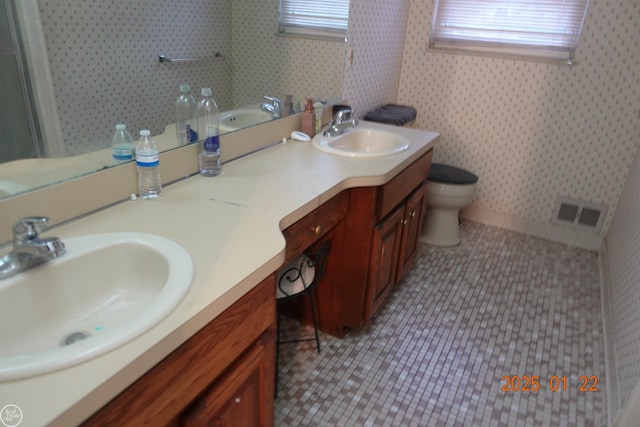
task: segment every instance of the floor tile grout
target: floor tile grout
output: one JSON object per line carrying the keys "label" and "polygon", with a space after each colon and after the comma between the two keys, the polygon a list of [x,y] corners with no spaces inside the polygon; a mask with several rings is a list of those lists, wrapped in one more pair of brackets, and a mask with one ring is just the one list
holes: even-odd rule
{"label": "floor tile grout", "polygon": [[[591,252],[467,221],[462,230],[463,244],[454,248],[436,248],[421,246],[416,264],[394,291],[379,314],[361,330],[351,332],[342,340],[322,334],[322,353],[317,354],[314,342],[281,346],[278,398],[276,402],[276,426],[482,426],[600,426],[606,424],[604,358],[597,255]],[[540,376],[539,392],[501,391],[503,376]],[[580,375],[596,375],[599,380],[600,392],[578,392]],[[549,377],[567,377],[567,391],[550,391]],[[292,320],[283,320],[283,330],[292,335],[309,331]]]}

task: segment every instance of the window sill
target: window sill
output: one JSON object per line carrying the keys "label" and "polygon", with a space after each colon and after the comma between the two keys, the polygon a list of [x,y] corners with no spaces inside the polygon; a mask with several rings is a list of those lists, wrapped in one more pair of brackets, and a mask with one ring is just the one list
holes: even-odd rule
{"label": "window sill", "polygon": [[578,64],[575,59],[559,58],[544,57],[531,54],[512,52],[503,52],[482,50],[471,47],[461,47],[457,48],[447,47],[430,46],[425,50],[429,53],[469,56],[484,57],[496,59],[542,63],[551,65],[566,66],[572,67]]}
{"label": "window sill", "polygon": [[346,43],[346,35],[330,35],[311,32],[277,32],[276,35],[277,37],[288,38],[293,38],[315,40],[333,42]]}

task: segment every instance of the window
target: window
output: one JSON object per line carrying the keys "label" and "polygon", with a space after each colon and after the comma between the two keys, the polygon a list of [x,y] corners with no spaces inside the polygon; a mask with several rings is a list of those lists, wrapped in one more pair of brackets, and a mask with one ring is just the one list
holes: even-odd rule
{"label": "window", "polygon": [[455,49],[536,57],[561,61],[572,64],[574,55],[579,39],[589,0],[436,0],[429,44],[431,48]]}
{"label": "window", "polygon": [[323,1],[313,0],[280,0],[279,5],[279,32],[284,33],[302,35],[326,37],[341,39],[345,38],[348,24],[349,10],[349,0],[327,0]]}

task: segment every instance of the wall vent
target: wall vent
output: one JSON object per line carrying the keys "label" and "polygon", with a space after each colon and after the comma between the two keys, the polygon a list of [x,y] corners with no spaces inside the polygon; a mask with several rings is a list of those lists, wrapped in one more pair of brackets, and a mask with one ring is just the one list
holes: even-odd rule
{"label": "wall vent", "polygon": [[552,221],[555,223],[583,230],[599,233],[605,218],[607,210],[606,206],[577,201],[566,198],[560,197],[557,200]]}

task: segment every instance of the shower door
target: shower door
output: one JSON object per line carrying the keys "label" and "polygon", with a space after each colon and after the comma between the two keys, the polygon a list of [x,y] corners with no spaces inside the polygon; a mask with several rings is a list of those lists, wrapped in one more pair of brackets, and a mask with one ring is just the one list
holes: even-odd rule
{"label": "shower door", "polygon": [[30,106],[20,48],[17,38],[17,32],[13,20],[12,10],[8,0],[2,0],[0,4],[0,163],[18,159],[39,157],[40,152],[37,134],[36,121]]}

